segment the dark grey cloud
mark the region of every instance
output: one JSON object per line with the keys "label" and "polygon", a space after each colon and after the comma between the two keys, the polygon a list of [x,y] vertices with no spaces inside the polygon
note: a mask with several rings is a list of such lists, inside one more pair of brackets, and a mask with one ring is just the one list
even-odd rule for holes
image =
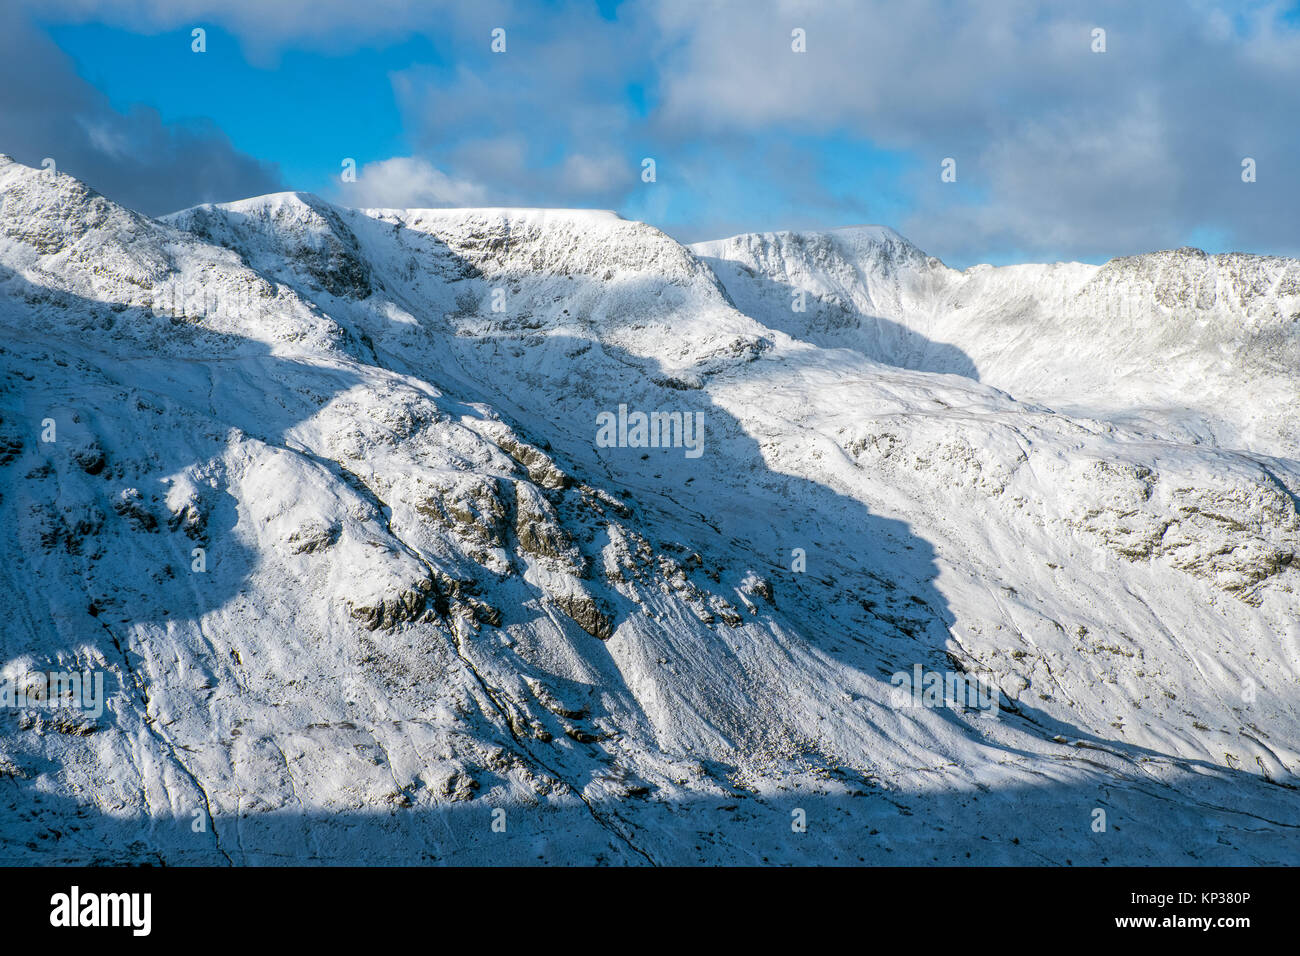
{"label": "dark grey cloud", "polygon": [[59,171],[73,175],[115,201],[150,215],[159,215],[201,202],[233,200],[283,189],[277,167],[239,152],[212,122],[163,123],[156,110],[140,106],[125,113],[115,110],[104,95],[77,75],[74,65],[43,32],[33,26],[14,6],[0,8],[0,150],[29,165],[39,166],[46,157],[54,159]]}

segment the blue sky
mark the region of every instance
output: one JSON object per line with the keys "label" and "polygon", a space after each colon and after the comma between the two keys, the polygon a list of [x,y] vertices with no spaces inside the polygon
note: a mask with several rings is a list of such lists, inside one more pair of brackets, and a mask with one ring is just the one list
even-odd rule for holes
{"label": "blue sky", "polygon": [[[1300,256],[1300,5],[1268,2],[1052,3],[1027,0],[756,2],[428,2],[136,0],[118,3],[48,0],[6,7],[0,67],[0,150],[35,165],[46,155],[111,197],[149,213],[281,189],[303,189],[349,205],[504,205],[601,207],[652,223],[686,242],[760,230],[888,223],[952,265],[1069,258],[1088,261],[1183,244]],[[358,182],[340,181],[342,159],[357,161]],[[941,162],[956,158],[957,182],[941,182]],[[491,30],[506,29],[506,52],[491,52]],[[1256,159],[1257,181],[1242,183],[1240,162]],[[193,28],[206,30],[206,53],[191,51]],[[657,182],[640,180],[644,157],[655,159]],[[795,28],[806,31],[806,53],[790,48]],[[1106,29],[1106,51],[1094,51],[1096,28]]]}
{"label": "blue sky", "polygon": [[423,37],[335,54],[288,49],[272,64],[250,65],[237,36],[215,25],[205,24],[207,53],[197,57],[191,50],[191,30],[184,28],[148,35],[98,23],[49,25],[46,30],[57,45],[72,58],[81,77],[106,94],[114,109],[124,113],[141,103],[158,110],[164,123],[182,123],[206,116],[216,123],[240,151],[277,163],[289,188],[327,192],[338,170],[324,159],[348,154],[364,164],[407,153],[410,148],[388,73],[421,64],[444,64],[432,42]]}

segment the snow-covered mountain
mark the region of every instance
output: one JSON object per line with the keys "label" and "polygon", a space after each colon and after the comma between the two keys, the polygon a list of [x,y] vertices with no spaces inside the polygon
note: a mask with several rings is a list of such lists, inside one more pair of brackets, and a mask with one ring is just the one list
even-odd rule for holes
{"label": "snow-covered mountain", "polygon": [[[739,308],[802,339],[826,347],[852,348],[889,365],[970,376],[1027,400],[1038,400],[1075,416],[1121,421],[1156,437],[1190,443],[1205,442],[1294,459],[1300,446],[1300,397],[1295,374],[1300,365],[1300,260],[1239,254],[1209,255],[1193,248],[1115,259],[1102,266],[1070,263],[951,270],[886,227],[857,227],[816,234],[783,233],[739,236],[692,247],[718,272]],[[802,312],[793,308],[802,292]]]}
{"label": "snow-covered mountain", "polygon": [[[1300,436],[1296,423],[1300,262],[1179,250],[1106,263],[952,270],[884,227],[743,237],[686,248],[650,226],[592,210],[349,210],[305,194],[280,194],[146,219],[77,183],[0,159],[0,570],[9,605],[0,632],[0,677],[10,685],[48,672],[103,672],[103,713],[44,703],[0,710],[0,833],[9,860],[204,862],[1274,863],[1300,860],[1300,567]],[[915,706],[897,674],[997,688],[975,707]],[[660,439],[640,441],[639,412]]]}

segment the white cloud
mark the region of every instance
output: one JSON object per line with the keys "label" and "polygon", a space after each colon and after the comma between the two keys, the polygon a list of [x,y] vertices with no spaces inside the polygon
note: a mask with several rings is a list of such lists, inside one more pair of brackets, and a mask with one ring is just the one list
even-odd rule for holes
{"label": "white cloud", "polygon": [[482,185],[449,176],[426,160],[414,157],[396,157],[364,165],[360,170],[355,183],[342,183],[338,196],[340,201],[357,208],[428,208],[475,206],[484,204],[487,193]]}
{"label": "white cloud", "polygon": [[[1201,0],[1182,6],[1101,0],[1083,7],[1022,0],[918,0],[904,4],[872,0],[827,0],[817,3],[666,0],[654,8],[664,50],[657,129],[684,142],[750,136],[825,136],[861,141],[911,155],[919,168],[899,176],[897,187],[914,209],[902,228],[931,252],[963,260],[999,252],[1096,258],[1182,244],[1193,232],[1216,229],[1239,249],[1300,254],[1294,224],[1300,212],[1300,179],[1293,175],[1300,145],[1300,31],[1280,21],[1280,4],[1233,4]],[[1251,155],[1275,174],[1244,189],[1239,177],[1241,157]],[[960,186],[939,188],[939,161],[957,157]],[[791,52],[789,33],[796,26],[806,29],[807,53]],[[1092,28],[1107,29],[1107,52],[1092,52]]]}
{"label": "white cloud", "polygon": [[562,176],[572,190],[578,193],[596,194],[624,188],[636,178],[627,159],[607,153],[602,155],[572,154],[567,157],[562,166]]}

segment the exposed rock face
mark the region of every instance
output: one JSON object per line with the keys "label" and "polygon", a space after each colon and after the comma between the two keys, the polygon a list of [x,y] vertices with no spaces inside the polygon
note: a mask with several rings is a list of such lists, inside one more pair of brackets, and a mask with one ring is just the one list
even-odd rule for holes
{"label": "exposed rock face", "polygon": [[435,588],[432,579],[417,580],[411,587],[400,591],[390,597],[386,597],[371,606],[355,606],[351,608],[352,616],[370,630],[382,629],[388,630],[402,623],[419,620],[425,613],[430,593]]}
{"label": "exposed rock face", "polygon": [[585,594],[565,593],[551,596],[551,600],[569,617],[587,633],[602,640],[608,640],[613,634],[614,620],[604,612],[595,599]]}

